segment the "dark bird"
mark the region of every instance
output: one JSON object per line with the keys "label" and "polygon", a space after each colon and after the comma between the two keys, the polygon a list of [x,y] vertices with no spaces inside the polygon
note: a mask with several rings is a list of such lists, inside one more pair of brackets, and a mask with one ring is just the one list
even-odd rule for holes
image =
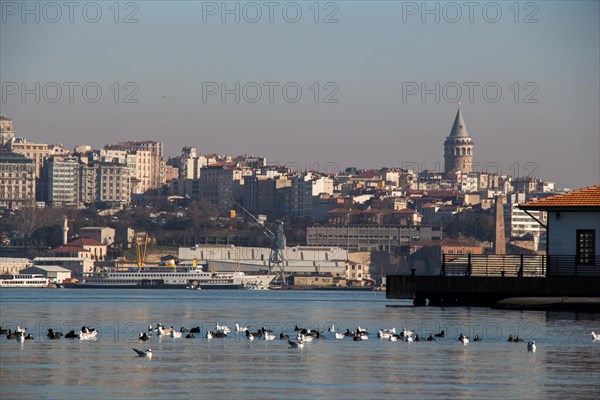
{"label": "dark bird", "polygon": [[144,357],[151,358],[152,356],[152,350],[150,349],[145,350],[140,350],[133,348],[133,350],[137,353],[138,357]]}
{"label": "dark bird", "polygon": [[515,343],[520,342],[524,342],[524,340],[520,338],[516,335],[515,334],[514,341]]}
{"label": "dark bird", "polygon": [[190,332],[191,333],[188,333],[185,337],[185,338],[190,339],[195,338],[195,335],[194,334]]}
{"label": "dark bird", "polygon": [[508,342],[514,342],[514,339],[512,334],[510,334],[508,338]]}
{"label": "dark bird", "polygon": [[150,340],[150,338],[145,332],[143,333],[139,333],[139,340],[144,341]]}
{"label": "dark bird", "polygon": [[32,333],[28,334],[29,335],[25,336],[25,340],[32,340],[35,338],[30,334]]}
{"label": "dark bird", "polygon": [[78,337],[74,330],[71,330],[71,331],[67,333],[64,337],[68,339],[74,339]]}
{"label": "dark bird", "polygon": [[427,337],[427,341],[436,341],[435,337],[434,336],[430,334],[428,338]]}
{"label": "dark bird", "polygon": [[445,331],[443,329],[440,333],[433,335],[436,337],[445,337],[446,335]]}
{"label": "dark bird", "polygon": [[9,329],[8,328],[7,335],[7,339],[15,339],[17,338],[17,334],[13,332]]}
{"label": "dark bird", "polygon": [[200,327],[195,327],[190,329],[190,333],[200,333],[201,331],[200,332]]}
{"label": "dark bird", "polygon": [[52,340],[59,339],[60,339],[61,336],[63,336],[62,332],[54,332],[52,328],[48,329],[47,337]]}
{"label": "dark bird", "polygon": [[289,336],[286,334],[280,333],[279,338],[282,340],[289,340]]}
{"label": "dark bird", "polygon": [[476,336],[475,334],[474,341],[482,341],[482,340],[477,334]]}

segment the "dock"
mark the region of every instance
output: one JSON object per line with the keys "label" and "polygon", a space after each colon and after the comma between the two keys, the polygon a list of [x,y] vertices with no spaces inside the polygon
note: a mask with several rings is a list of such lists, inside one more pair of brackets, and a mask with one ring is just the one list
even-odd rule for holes
{"label": "dock", "polygon": [[399,275],[388,275],[386,294],[387,299],[412,299],[415,306],[434,306],[447,307],[456,306],[489,307],[508,309],[564,310],[600,312],[600,261],[590,268],[573,267],[568,268],[568,263],[538,256],[527,257],[519,256],[515,257],[507,256],[501,258],[477,257],[468,256],[460,260],[445,261],[439,276]]}

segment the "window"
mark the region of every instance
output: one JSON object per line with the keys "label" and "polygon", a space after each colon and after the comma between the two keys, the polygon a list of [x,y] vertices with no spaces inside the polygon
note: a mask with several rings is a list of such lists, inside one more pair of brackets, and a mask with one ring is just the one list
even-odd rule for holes
{"label": "window", "polygon": [[578,265],[595,265],[595,230],[577,230],[576,235],[576,260]]}

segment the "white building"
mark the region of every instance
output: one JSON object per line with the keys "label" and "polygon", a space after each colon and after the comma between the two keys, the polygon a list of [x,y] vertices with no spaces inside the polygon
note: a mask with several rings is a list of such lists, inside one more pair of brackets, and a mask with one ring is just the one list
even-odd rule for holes
{"label": "white building", "polygon": [[313,197],[319,196],[321,194],[326,194],[333,195],[334,189],[333,179],[327,176],[318,176],[309,171],[300,176],[292,179],[290,199],[290,211],[292,219],[301,220],[303,219],[310,220],[312,217]]}
{"label": "white building", "polygon": [[546,222],[547,232],[548,275],[600,275],[600,185],[596,185],[535,201],[528,202],[520,205],[519,208],[530,213],[534,211],[544,211],[548,213]]}
{"label": "white building", "polygon": [[66,279],[71,279],[71,270],[54,265],[35,265],[22,271],[23,274],[41,274],[48,278],[50,282],[60,284]]}
{"label": "white building", "polygon": [[[237,247],[233,245],[197,245],[193,247],[179,247],[179,258],[183,260],[191,260],[195,258],[200,262],[208,262],[210,268],[220,271],[230,271],[239,270],[243,272],[251,272],[268,271],[271,249],[264,247]],[[335,276],[344,277],[346,272],[348,261],[348,251],[338,247],[325,247],[297,246],[295,247],[287,247],[283,252],[283,257],[286,273],[319,274],[329,273]]]}

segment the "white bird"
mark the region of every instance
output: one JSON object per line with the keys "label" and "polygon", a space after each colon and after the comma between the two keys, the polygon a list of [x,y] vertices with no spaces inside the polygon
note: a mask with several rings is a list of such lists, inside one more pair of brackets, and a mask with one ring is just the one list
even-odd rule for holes
{"label": "white bird", "polygon": [[342,333],[335,333],[335,339],[344,339],[345,337],[346,336]]}
{"label": "white bird", "polygon": [[595,341],[600,341],[600,333],[598,334],[596,334],[596,333],[592,331],[591,334],[594,342]]}
{"label": "white bird", "polygon": [[25,340],[25,333],[26,332],[22,331],[18,333],[16,339],[18,342],[23,343]]}
{"label": "white bird", "polygon": [[182,332],[173,330],[171,330],[171,337],[176,338],[181,338],[182,336]]}
{"label": "white bird", "polygon": [[18,324],[15,330],[15,333],[19,334],[20,333],[24,333],[28,330],[25,328],[21,328]]}
{"label": "white bird", "polygon": [[362,340],[368,340],[369,338],[368,333],[361,333],[360,336]]}
{"label": "white bird", "polygon": [[402,336],[407,337],[405,336],[411,337],[414,332],[415,331],[411,331],[404,329],[402,333]]}
{"label": "white bird", "polygon": [[297,336],[297,340],[300,342],[312,342],[314,338],[314,336],[310,335],[306,335],[300,334]]}
{"label": "white bird", "polygon": [[335,328],[334,324],[331,324],[328,328],[328,332],[333,333],[335,332]]}
{"label": "white bird", "polygon": [[389,339],[393,334],[393,333],[386,329],[387,330],[379,330],[378,333],[378,338],[385,339]]}
{"label": "white bird", "polygon": [[235,325],[236,331],[240,332],[243,332],[247,330],[247,327],[241,327],[237,321]]}
{"label": "white bird", "polygon": [[470,341],[468,337],[467,336],[463,336],[461,339],[461,343],[462,341],[463,345],[467,345],[469,342]]}
{"label": "white bird", "polygon": [[413,342],[413,340],[412,336],[408,335],[405,335],[404,337],[406,342]]}
{"label": "white bird", "polygon": [[388,339],[390,341],[397,341],[398,337],[393,335],[390,335]]}
{"label": "white bird", "polygon": [[150,349],[148,349],[144,351],[133,348],[133,350],[137,353],[138,357],[142,357],[151,358],[152,356],[152,350]]}
{"label": "white bird", "polygon": [[531,352],[535,352],[536,350],[536,345],[535,341],[530,341],[532,342],[528,342],[527,347],[528,351]]}
{"label": "white bird", "polygon": [[159,324],[157,328],[158,330],[158,334],[159,336],[163,335],[166,336],[170,335],[173,329],[172,327],[168,328],[165,329],[162,325],[163,324]]}
{"label": "white bird", "polygon": [[276,337],[276,335],[272,333],[266,332],[263,335],[264,339],[270,341],[275,339]]}
{"label": "white bird", "polygon": [[80,330],[77,334],[78,338],[81,340],[95,340],[97,336],[97,332],[99,332],[95,330],[86,332]]}
{"label": "white bird", "polygon": [[212,339],[213,337],[213,335],[211,331],[207,331],[206,336],[207,339]]}
{"label": "white bird", "polygon": [[224,325],[219,325],[217,322],[215,325],[217,331],[220,331],[224,333],[230,333],[231,331],[231,330],[228,326]]}
{"label": "white bird", "polygon": [[300,340],[296,341],[288,340],[289,345],[293,348],[303,348],[304,344],[304,342]]}
{"label": "white bird", "polygon": [[359,325],[356,330],[357,330],[357,332],[362,334],[363,333],[368,333],[367,329],[363,328],[362,329]]}

